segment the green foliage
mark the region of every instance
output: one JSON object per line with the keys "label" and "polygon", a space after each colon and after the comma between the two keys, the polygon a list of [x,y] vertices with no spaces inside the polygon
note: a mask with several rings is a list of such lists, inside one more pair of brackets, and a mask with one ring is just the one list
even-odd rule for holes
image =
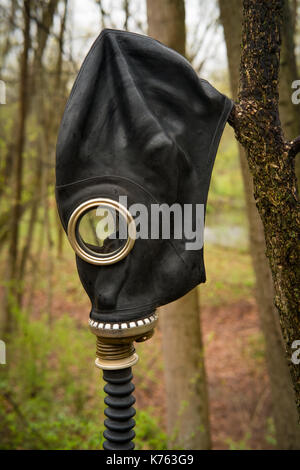
{"label": "green foliage", "polygon": [[236,143],[232,137],[230,129],[226,128],[214,167],[210,190],[210,202],[223,201],[240,208],[244,208],[243,189],[243,184],[241,175]]}
{"label": "green foliage", "polygon": [[276,437],[276,433],[274,419],[271,417],[270,416],[267,420],[267,430],[265,438],[268,443],[275,447],[276,447],[277,443]]}
{"label": "green foliage", "polygon": [[[103,383],[98,370],[94,366],[94,350],[92,346],[90,333],[69,317],[64,315],[50,326],[46,317],[36,320],[29,321],[24,314],[17,314],[19,329],[8,344],[7,351],[7,366],[1,366],[0,399],[0,435],[1,449],[101,449],[102,443],[104,400]],[[151,418],[151,411],[144,410],[137,413],[137,433],[136,448],[162,449],[166,447],[166,436],[161,432],[155,418]]]}
{"label": "green foliage", "polygon": [[211,244],[207,244],[204,250],[204,254],[206,265],[207,282],[200,287],[201,291],[201,296],[204,300],[205,304],[218,305],[230,304],[235,302],[253,299],[253,293],[255,282],[255,277],[249,253],[232,248],[227,248],[216,246]]}
{"label": "green foliage", "polygon": [[264,369],[265,365],[265,340],[263,335],[261,332],[257,332],[257,333],[250,335],[246,340],[242,341],[242,353],[249,367],[254,373],[259,374]]}
{"label": "green foliage", "polygon": [[251,448],[249,446],[249,441],[251,437],[251,433],[249,432],[247,432],[241,440],[237,441],[235,441],[230,437],[225,440],[225,442],[228,446],[228,449],[231,450],[251,450]]}
{"label": "green foliage", "polygon": [[262,363],[260,362],[264,362],[265,358],[265,340],[263,334],[261,332],[251,335],[247,338],[248,348],[249,355],[257,362]]}
{"label": "green foliage", "polygon": [[137,450],[144,450],[148,449],[159,450],[167,450],[167,437],[165,433],[161,430],[158,424],[156,419],[151,416],[153,411],[150,407],[146,410],[138,411],[136,417],[136,423],[137,423],[135,431],[136,433],[135,445]]}

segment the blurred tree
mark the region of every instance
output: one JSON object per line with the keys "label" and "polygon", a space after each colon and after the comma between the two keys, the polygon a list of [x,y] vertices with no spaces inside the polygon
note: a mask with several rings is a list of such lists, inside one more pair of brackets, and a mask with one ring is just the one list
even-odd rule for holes
{"label": "blurred tree", "polygon": [[101,27],[102,29],[107,28],[114,28],[116,27],[113,23],[111,18],[110,11],[108,11],[104,8],[103,1],[101,0],[95,0],[95,3],[99,6],[100,16],[100,21]]}
{"label": "blurred tree", "polygon": [[[12,312],[21,306],[25,284],[26,268],[31,255],[38,215],[44,204],[45,218],[44,227],[49,246],[47,260],[49,264],[49,280],[53,271],[51,254],[52,238],[50,234],[49,204],[48,189],[53,179],[55,141],[59,119],[58,111],[62,109],[61,102],[65,102],[59,96],[60,89],[66,87],[61,81],[62,70],[63,38],[66,20],[67,0],[61,2],[65,7],[62,15],[60,32],[57,38],[52,32],[54,17],[60,0],[49,0],[45,2],[31,0],[23,2],[23,40],[20,46],[22,50],[19,68],[19,83],[18,114],[16,118],[19,124],[16,144],[8,147],[3,181],[7,184],[0,189],[6,192],[5,197],[8,217],[3,213],[2,217],[5,229],[1,233],[2,239],[8,238],[9,248],[6,275],[6,288],[1,326],[7,333],[11,330]],[[50,36],[54,36],[59,49],[57,64],[52,65],[50,59],[47,64],[43,62]],[[16,13],[15,1],[12,1],[11,10],[9,18],[16,30],[20,27],[14,18],[20,18]],[[14,164],[9,173],[7,169],[12,154]],[[28,137],[33,129],[35,138],[28,145]],[[14,125],[12,131],[11,141],[14,142],[16,133]],[[13,199],[9,191],[9,181],[13,187]],[[27,222],[23,223],[24,215],[28,210]],[[45,158],[46,154],[53,157],[52,165],[51,158]],[[51,282],[47,282],[50,290]],[[53,99],[48,98],[53,94]]]}
{"label": "blurred tree", "polygon": [[[240,79],[238,101],[231,114],[229,121],[235,131],[237,139],[244,146],[248,163],[253,179],[253,190],[256,203],[264,228],[267,255],[270,264],[274,286],[275,303],[278,310],[291,374],[296,395],[296,402],[300,410],[300,370],[298,365],[293,363],[291,359],[294,351],[293,342],[299,338],[300,325],[299,308],[300,261],[299,256],[299,203],[294,161],[296,155],[300,150],[300,136],[293,141],[285,140],[279,117],[278,100],[281,28],[285,9],[284,0],[271,0],[267,3],[254,0],[243,0],[243,22]],[[282,408],[284,396],[283,392],[273,406]],[[229,17],[238,10],[238,4],[233,10],[231,0]],[[227,28],[227,37],[232,36],[236,23],[233,29],[231,24],[230,35]],[[261,249],[261,245],[252,245],[255,252]],[[274,348],[268,355],[273,356],[279,348]],[[280,368],[280,353],[277,358],[278,362],[274,367]],[[292,435],[290,447],[296,448]],[[289,417],[294,422],[294,414],[291,410]],[[228,52],[234,47],[228,42]],[[232,81],[233,90],[236,90],[236,82]],[[277,378],[277,383],[282,382],[283,377]],[[261,263],[256,269],[263,268]],[[281,343],[278,335],[276,342]],[[274,322],[270,320],[269,327]],[[229,67],[234,68],[233,62]],[[284,375],[284,368],[280,371]],[[270,276],[265,272],[266,278]],[[285,389],[285,395],[289,395]]]}
{"label": "blurred tree", "polygon": [[123,0],[123,7],[125,15],[124,26],[124,30],[128,31],[128,23],[130,14],[129,7],[129,0]]}
{"label": "blurred tree", "polygon": [[196,2],[191,4],[196,21],[192,22],[195,24],[190,23],[187,30],[186,53],[185,52],[186,57],[192,65],[197,74],[201,75],[203,66],[207,64],[208,61],[215,60],[216,49],[220,46],[220,36],[217,32],[219,26],[218,15],[218,10],[216,7],[216,1],[214,0],[208,3],[207,0],[199,0]]}
{"label": "blurred tree", "polygon": [[[49,135],[52,126],[56,119],[53,113],[46,112],[45,107],[44,95],[47,88],[46,84],[47,80],[43,64],[43,59],[54,18],[58,3],[58,0],[50,0],[41,5],[41,12],[38,5],[34,4],[34,17],[37,23],[36,43],[32,67],[30,90],[31,94],[31,106],[40,111],[45,111],[39,113],[39,124],[42,128],[44,137],[40,136],[38,143],[39,151],[36,158],[34,171],[35,175],[33,186],[34,186],[34,194],[30,212],[30,216],[24,245],[20,259],[18,274],[18,281],[20,285],[23,281],[30,252],[33,241],[33,238],[39,206],[41,201],[42,191],[43,172],[45,171],[45,167],[42,156],[47,154],[47,148],[45,148],[45,136]],[[57,85],[60,86],[60,81],[61,70],[58,70],[57,79]],[[20,288],[18,293],[19,303],[21,303],[22,297],[22,289]],[[38,16],[42,18],[38,22]],[[57,67],[61,67],[60,62]]]}
{"label": "blurred tree", "polygon": [[5,335],[10,334],[12,327],[12,312],[14,308],[18,289],[17,279],[18,275],[19,245],[19,234],[20,222],[22,214],[23,166],[23,156],[25,141],[25,133],[26,121],[28,113],[28,93],[29,71],[30,28],[31,0],[24,0],[23,7],[23,50],[21,56],[20,66],[19,89],[18,129],[17,134],[16,152],[14,157],[13,178],[14,185],[13,192],[13,198],[10,229],[10,237],[6,284],[6,289],[4,303],[4,311],[3,326]]}
{"label": "blurred tree", "polygon": [[158,0],[147,0],[148,35],[160,41],[164,44],[180,53],[180,54],[185,55],[186,49],[185,9],[184,0],[165,0],[162,2]]}
{"label": "blurred tree", "polygon": [[[287,139],[291,139],[300,134],[300,106],[293,103],[291,97],[293,91],[292,84],[298,77],[295,50],[295,43],[297,2],[288,0],[284,0],[283,12],[282,35],[282,40],[280,60],[279,102],[279,109],[281,122]],[[296,173],[298,181],[298,189],[300,186],[300,159],[298,155],[296,158]]]}
{"label": "blurred tree", "polygon": [[[197,288],[189,293],[179,300],[161,308],[160,323],[163,335],[163,352],[165,367],[166,394],[167,400],[167,423],[170,446],[188,449],[210,449],[211,446],[208,399],[199,309]],[[185,55],[185,9],[184,0],[147,0],[148,34],[159,41]]]}
{"label": "blurred tree", "polygon": [[[8,17],[6,21],[2,21],[1,30],[1,36],[5,39],[1,42],[0,51],[0,74],[5,66],[5,63],[9,53],[12,48],[14,44],[13,35],[17,27],[16,24],[16,17],[19,7],[17,0],[10,0],[10,6],[9,10]],[[5,7],[4,5],[0,5],[1,11],[2,20],[3,20]]]}
{"label": "blurred tree", "polygon": [[[55,88],[57,91],[66,90],[66,87],[62,80],[62,75],[63,57],[65,38],[66,25],[67,21],[68,7],[68,0],[64,0],[64,8],[63,13],[61,18],[59,35],[58,40],[58,48],[56,68],[56,73]],[[63,251],[63,243],[64,231],[60,219],[56,210],[56,222],[58,239],[57,248],[57,255],[59,259],[62,255]],[[55,105],[55,112],[62,116],[63,110],[64,98],[62,101],[61,96],[56,96]],[[56,120],[51,121],[56,123],[58,126],[58,121]],[[56,128],[54,128],[52,132],[56,133]]]}
{"label": "blurred tree", "polygon": [[[280,449],[295,449],[300,448],[300,428],[297,421],[297,413],[291,379],[287,365],[278,317],[278,312],[274,304],[274,297],[271,271],[265,253],[266,248],[262,223],[258,213],[253,195],[253,187],[251,174],[248,168],[246,157],[243,147],[239,144],[239,153],[245,192],[246,205],[249,224],[249,239],[253,265],[256,276],[256,294],[261,326],[265,338],[267,367],[270,380],[277,445]],[[242,25],[242,0],[219,0],[220,14],[220,19],[223,26],[227,50],[231,87],[233,98],[237,100],[240,61]],[[287,93],[289,82],[288,77],[290,73],[286,64],[281,70],[281,88],[285,88]],[[285,99],[283,112],[288,115],[293,105],[289,96],[289,100]],[[288,127],[290,122],[294,128],[296,124],[286,118],[284,128]],[[283,37],[286,49],[287,49],[287,38]],[[299,122],[295,122],[299,126]]]}
{"label": "blurred tree", "polygon": [[[10,7],[5,10],[4,6],[0,5],[0,10],[2,19],[0,28],[0,75],[1,79],[4,79],[4,71],[8,57],[15,44],[14,34],[17,28],[16,17],[20,8],[16,0],[11,0]],[[2,148],[1,157],[0,182],[0,188],[1,204],[3,207],[3,195],[10,184],[13,168],[14,155],[16,151],[15,139],[6,139],[6,152]],[[4,242],[7,238],[9,231],[9,220],[10,212],[6,210],[1,215],[1,233],[0,235],[1,249],[3,248]],[[2,126],[1,136],[4,140],[6,136],[4,129],[2,129],[6,126]]]}

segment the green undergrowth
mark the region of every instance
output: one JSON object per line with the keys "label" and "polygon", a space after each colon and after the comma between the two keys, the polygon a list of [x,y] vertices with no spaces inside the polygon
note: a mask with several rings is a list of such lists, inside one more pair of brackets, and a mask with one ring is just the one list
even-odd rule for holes
{"label": "green undergrowth", "polygon": [[212,305],[217,306],[226,304],[230,304],[242,301],[247,301],[253,299],[255,283],[255,277],[249,253],[235,249],[216,246],[208,244],[205,248],[204,253],[207,280],[205,284],[200,285],[200,296],[202,305]]}
{"label": "green undergrowth", "polygon": [[[0,365],[0,449],[101,449],[104,414],[104,400],[103,383],[99,371],[94,366],[94,350],[89,331],[73,322],[66,314],[49,325],[46,317],[29,322],[24,315],[17,314],[19,328],[7,345],[7,365]],[[166,436],[161,430],[151,408],[136,412],[136,436],[135,443],[137,449],[166,449]]]}

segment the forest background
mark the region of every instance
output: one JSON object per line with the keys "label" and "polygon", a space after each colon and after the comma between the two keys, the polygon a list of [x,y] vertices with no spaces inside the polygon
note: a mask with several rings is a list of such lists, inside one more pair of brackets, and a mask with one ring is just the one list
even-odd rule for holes
{"label": "forest background", "polygon": [[[31,1],[2,0],[0,7],[0,202],[1,337],[6,340],[6,364],[0,364],[0,449],[100,449],[103,429],[103,383],[94,365],[94,339],[87,329],[89,301],[78,279],[74,254],[67,241],[57,216],[54,191],[55,146],[59,124],[69,92],[85,55],[101,30],[105,27],[123,29],[153,36],[186,56],[198,74],[228,96],[236,97],[239,63],[242,2],[238,0],[105,0],[63,0]],[[226,126],[215,163],[208,200],[205,239],[206,282],[178,303],[162,309],[160,326],[152,340],[138,346],[139,362],[134,368],[137,404],[136,449],[198,448],[229,449],[300,449],[300,434],[292,389],[283,350],[264,250],[263,234],[252,198],[250,178],[231,127]],[[299,78],[300,42],[300,1],[285,1],[285,7],[280,84],[280,116],[286,133],[292,138],[300,134],[300,104],[292,103],[293,83]],[[196,321],[197,329],[180,348],[174,361],[174,345],[169,338],[176,338],[176,321],[184,323],[189,332]],[[200,358],[195,370],[185,370],[182,365],[192,344]],[[194,380],[198,384],[196,401],[187,390],[187,384]]]}

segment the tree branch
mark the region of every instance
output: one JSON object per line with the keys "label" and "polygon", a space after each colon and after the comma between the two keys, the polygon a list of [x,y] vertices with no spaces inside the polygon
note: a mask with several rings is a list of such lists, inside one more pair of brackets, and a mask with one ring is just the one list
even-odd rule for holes
{"label": "tree branch", "polygon": [[289,156],[290,156],[294,158],[300,151],[300,136],[294,139],[294,140],[290,142],[291,146],[290,145]]}
{"label": "tree branch", "polygon": [[235,102],[230,113],[227,121],[230,126],[234,129],[235,129],[237,117],[236,108],[236,104]]}

